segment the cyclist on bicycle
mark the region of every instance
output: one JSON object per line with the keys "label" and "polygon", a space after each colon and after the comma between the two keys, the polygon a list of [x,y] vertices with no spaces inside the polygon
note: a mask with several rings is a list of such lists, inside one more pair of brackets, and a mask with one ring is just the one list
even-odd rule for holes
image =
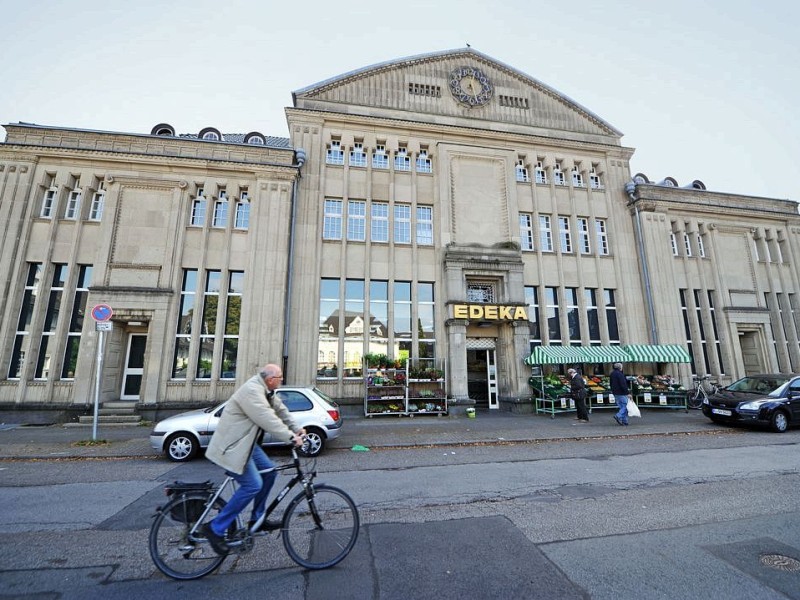
{"label": "cyclist on bicycle", "polygon": [[[235,391],[226,405],[206,452],[207,458],[224,469],[235,478],[239,486],[225,506],[214,519],[204,526],[203,533],[217,554],[226,554],[229,550],[224,535],[238,515],[253,501],[251,523],[257,520],[264,512],[267,498],[276,478],[276,471],[259,472],[274,469],[274,465],[260,445],[264,430],[269,431],[275,439],[282,439],[301,447],[305,430],[297,427],[289,411],[273,391],[281,385],[282,369],[277,364],[268,364]],[[275,529],[278,524],[265,522],[261,529]]]}

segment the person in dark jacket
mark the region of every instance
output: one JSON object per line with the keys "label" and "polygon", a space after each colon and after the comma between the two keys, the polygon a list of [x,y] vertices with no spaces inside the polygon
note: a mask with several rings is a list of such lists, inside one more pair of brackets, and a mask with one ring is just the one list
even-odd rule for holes
{"label": "person in dark jacket", "polygon": [[582,375],[574,368],[570,368],[567,372],[570,378],[570,386],[571,396],[575,403],[577,414],[577,424],[589,423],[588,412],[586,401],[586,391],[585,382]]}
{"label": "person in dark jacket", "polygon": [[623,372],[621,363],[618,362],[613,364],[613,370],[610,376],[610,382],[611,392],[614,396],[619,410],[613,417],[619,425],[624,426],[629,425],[629,421],[627,407],[627,403],[630,396],[630,388],[626,377]]}

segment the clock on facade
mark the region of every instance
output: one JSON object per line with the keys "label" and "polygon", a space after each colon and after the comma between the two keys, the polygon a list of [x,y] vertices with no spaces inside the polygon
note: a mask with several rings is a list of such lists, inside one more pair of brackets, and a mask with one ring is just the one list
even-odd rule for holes
{"label": "clock on facade", "polygon": [[455,99],[464,104],[470,106],[478,106],[487,104],[490,101],[493,94],[493,87],[491,82],[487,76],[479,69],[472,67],[460,67],[451,72],[449,85],[451,92]]}

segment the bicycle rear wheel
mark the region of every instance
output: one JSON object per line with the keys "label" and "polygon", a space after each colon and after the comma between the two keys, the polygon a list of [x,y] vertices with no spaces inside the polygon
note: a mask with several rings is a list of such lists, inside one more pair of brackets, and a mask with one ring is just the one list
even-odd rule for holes
{"label": "bicycle rear wheel", "polygon": [[160,571],[173,579],[182,580],[198,579],[214,571],[226,558],[216,554],[201,532],[203,524],[213,519],[225,504],[224,500],[218,498],[195,529],[195,533],[189,534],[193,527],[204,511],[206,504],[212,496],[207,493],[198,492],[181,494],[160,509],[151,527],[149,538],[149,549],[152,560]]}
{"label": "bicycle rear wheel", "polygon": [[688,392],[687,398],[687,404],[689,408],[695,409],[699,409],[702,405],[702,403],[704,396],[699,389]]}
{"label": "bicycle rear wheel", "polygon": [[357,539],[360,524],[358,512],[355,503],[349,495],[336,487],[320,484],[313,487],[313,496],[307,496],[305,491],[300,493],[291,502],[284,513],[282,536],[285,548],[290,557],[301,566],[310,569],[324,569],[335,565],[347,556],[352,549]]}

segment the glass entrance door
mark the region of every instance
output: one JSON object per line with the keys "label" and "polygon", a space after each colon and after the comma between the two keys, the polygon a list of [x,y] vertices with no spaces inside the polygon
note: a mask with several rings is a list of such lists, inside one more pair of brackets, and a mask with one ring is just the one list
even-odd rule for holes
{"label": "glass entrance door", "polygon": [[147,334],[139,334],[129,333],[124,372],[123,370],[122,387],[120,398],[122,400],[139,400],[143,373],[144,360],[147,338]]}
{"label": "glass entrance door", "polygon": [[499,408],[497,387],[496,351],[492,348],[487,349],[467,349],[467,356],[468,395],[476,402],[476,407],[495,409]]}

